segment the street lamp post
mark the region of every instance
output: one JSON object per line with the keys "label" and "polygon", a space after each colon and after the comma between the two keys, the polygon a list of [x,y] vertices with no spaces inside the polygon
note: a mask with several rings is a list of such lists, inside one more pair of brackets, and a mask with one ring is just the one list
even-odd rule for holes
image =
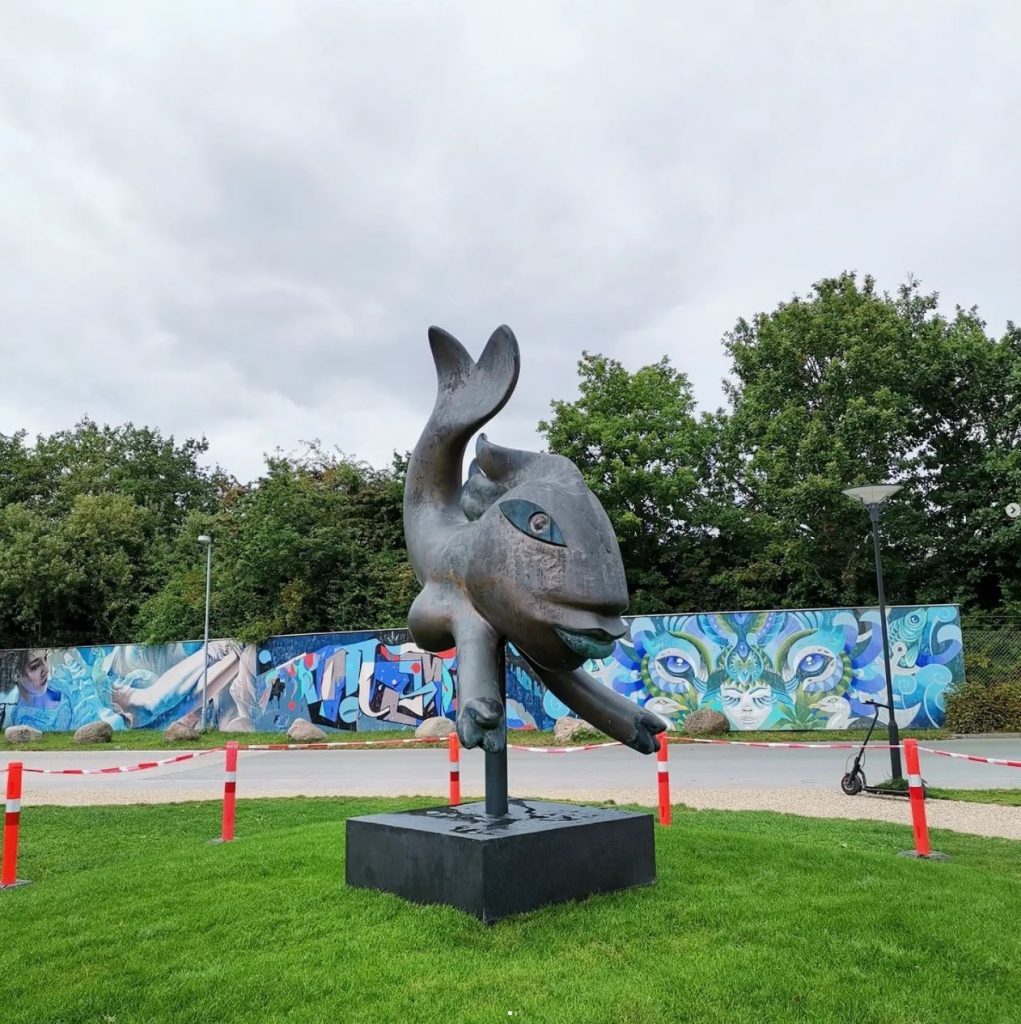
{"label": "street lamp post", "polygon": [[902,489],[901,485],[881,484],[845,489],[844,494],[862,503],[868,511],[871,522],[874,547],[877,587],[887,699],[889,713],[888,734],[890,746],[892,779],[897,780],[902,779],[899,732],[895,717],[892,678],[880,542],[880,518],[882,507],[887,500]]}
{"label": "street lamp post", "polygon": [[205,733],[207,725],[207,695],[208,673],[208,654],[210,613],[212,537],[204,534],[197,538],[198,542],[206,547],[207,554],[206,565],[205,618],[204,634],[202,702],[200,731]]}

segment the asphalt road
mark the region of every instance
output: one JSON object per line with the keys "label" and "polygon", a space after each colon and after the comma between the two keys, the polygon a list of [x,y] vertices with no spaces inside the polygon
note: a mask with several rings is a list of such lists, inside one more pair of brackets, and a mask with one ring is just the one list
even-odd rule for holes
{"label": "asphalt road", "polygon": [[[239,758],[238,797],[309,795],[445,795],[447,791],[447,753],[445,748],[406,748],[378,750],[276,751],[242,751]],[[672,799],[683,802],[685,789],[743,789],[756,788],[835,791],[851,752],[842,750],[760,748],[677,744],[670,746]],[[555,755],[513,749],[508,756],[511,795],[589,799],[593,793],[614,794],[655,793],[657,762],[619,746]],[[176,765],[140,772],[83,777],[29,774],[25,775],[25,801],[34,803],[151,802],[164,800],[217,799],[223,792],[223,753],[213,752]],[[959,788],[1021,788],[1021,770],[945,758],[922,753],[922,773],[929,785]],[[172,756],[166,751],[79,751],[71,752],[25,752],[20,757],[27,768],[92,768],[125,765]],[[1021,739],[981,739],[964,741],[936,740],[930,745],[947,750],[1021,761]],[[483,755],[477,751],[462,751],[461,776],[464,796],[483,794]],[[869,754],[865,772],[872,781],[889,776],[889,752],[877,750]]]}

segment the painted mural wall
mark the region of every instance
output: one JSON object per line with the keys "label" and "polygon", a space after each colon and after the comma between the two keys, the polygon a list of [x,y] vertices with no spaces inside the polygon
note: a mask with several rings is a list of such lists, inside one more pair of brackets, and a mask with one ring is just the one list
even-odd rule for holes
{"label": "painted mural wall", "polygon": [[[735,730],[843,729],[865,724],[872,711],[862,700],[884,699],[885,685],[877,609],[839,609],[685,614],[629,618],[629,633],[618,642],[612,657],[586,666],[600,681],[664,718],[671,728],[681,728],[688,712],[707,707],[724,712]],[[329,730],[362,732],[413,727],[432,716],[455,716],[456,650],[432,654],[416,648],[406,630],[276,636],[262,644],[242,645],[230,640],[209,641],[206,718],[222,731],[284,731],[299,716]],[[125,645],[0,652],[0,725],[28,724],[46,731],[72,730],[88,722],[105,719],[114,729],[163,728],[176,720],[199,722],[205,665],[202,641],[161,645]],[[901,727],[931,728],[943,725],[946,690],[963,679],[963,644],[958,611],[953,605],[890,608],[888,618],[896,718]],[[547,729],[569,710],[545,689],[512,646],[508,648],[507,708],[510,727]]]}

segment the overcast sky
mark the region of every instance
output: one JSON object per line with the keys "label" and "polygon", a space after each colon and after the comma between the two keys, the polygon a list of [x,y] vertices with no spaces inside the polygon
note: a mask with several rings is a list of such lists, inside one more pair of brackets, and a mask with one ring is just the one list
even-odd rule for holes
{"label": "overcast sky", "polygon": [[522,342],[523,366],[518,392],[489,431],[499,443],[531,447],[551,400],[576,395],[576,362],[583,348],[611,355],[633,369],[666,355],[690,376],[702,409],[721,404],[722,336],[733,324],[847,268],[872,273],[890,290],[912,272],[948,306],[977,304],[995,333],[1021,314],[1020,8],[1009,2],[678,2],[283,2],[8,2],[0,10],[0,432],[47,432],[70,426],[86,413],[100,422],[150,424],[178,437],[206,435],[213,459],[244,480],[259,475],[263,452],[313,438],[379,465],[414,444],[433,401],[434,377],[425,336],[430,323],[446,326],[476,355],[495,325],[509,323]]}

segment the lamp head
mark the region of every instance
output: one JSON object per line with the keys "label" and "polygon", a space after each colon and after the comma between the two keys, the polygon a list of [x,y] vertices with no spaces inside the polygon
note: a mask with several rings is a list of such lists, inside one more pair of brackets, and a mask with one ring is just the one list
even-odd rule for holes
{"label": "lamp head", "polygon": [[862,503],[867,509],[877,508],[898,492],[903,489],[903,485],[893,484],[877,484],[844,489],[843,494]]}
{"label": "lamp head", "polygon": [[203,534],[199,535],[197,539],[198,543],[205,545],[211,545],[212,541],[211,535]]}

